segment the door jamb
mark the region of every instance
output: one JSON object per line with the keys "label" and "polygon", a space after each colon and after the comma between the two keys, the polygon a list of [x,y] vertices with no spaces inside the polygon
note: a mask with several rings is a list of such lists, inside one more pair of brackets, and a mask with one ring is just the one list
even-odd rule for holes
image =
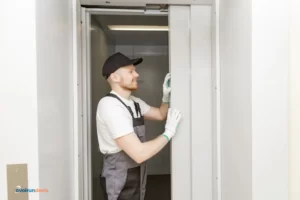
{"label": "door jamb", "polygon": [[[136,15],[145,15],[145,12],[127,9],[104,9],[82,8],[81,13],[81,28],[82,32],[81,45],[81,67],[78,68],[82,70],[77,71],[78,75],[82,80],[82,85],[77,85],[80,83],[73,83],[82,88],[79,90],[82,100],[78,98],[78,105],[74,105],[82,108],[82,113],[76,113],[80,116],[74,116],[74,118],[82,118],[82,131],[77,123],[74,124],[74,132],[81,141],[76,141],[82,144],[82,147],[76,143],[74,148],[80,148],[74,151],[79,152],[75,156],[82,155],[81,162],[83,171],[79,171],[79,177],[83,177],[83,183],[79,184],[79,188],[74,188],[75,190],[79,189],[83,195],[74,198],[80,200],[92,200],[92,180],[91,173],[92,169],[91,160],[91,129],[90,125],[91,113],[91,107],[90,102],[91,98],[90,83],[90,77],[91,73],[90,66],[90,60],[88,55],[90,55],[90,48],[89,46],[90,42],[89,27],[91,14],[105,14],[118,15],[133,14],[132,11]],[[221,200],[221,167],[220,130],[220,80],[220,72],[218,50],[219,49],[218,36],[218,18],[212,21],[212,22],[216,32],[212,34],[212,40],[215,40],[215,44],[212,49],[215,56],[211,59],[215,59],[215,66],[216,70],[212,85],[215,93],[214,105],[215,109],[213,123],[215,127],[215,132],[213,133],[217,139],[216,146],[212,146],[216,152],[214,160],[217,162],[217,168],[214,172],[215,177],[214,183],[217,187],[215,192],[218,193],[213,200]],[[218,17],[218,13],[212,12],[213,16]],[[163,15],[160,13],[152,13],[152,15]],[[212,11],[218,11],[218,9],[217,9]],[[162,14],[168,14],[167,12]],[[78,195],[78,191],[77,193],[74,195]]]}
{"label": "door jamb", "polygon": [[145,12],[144,10],[124,9],[111,9],[89,8],[82,8],[81,12],[82,28],[82,67],[80,72],[82,79],[82,105],[82,122],[83,126],[82,135],[82,149],[83,173],[83,186],[82,190],[84,200],[92,200],[92,171],[91,148],[91,125],[90,120],[92,119],[91,112],[91,90],[90,92],[91,84],[90,82],[91,78],[90,44],[91,41],[89,32],[90,28],[90,20],[92,14],[119,15],[149,15],[153,16],[158,15],[160,16],[169,14],[166,12],[161,13],[159,12]]}

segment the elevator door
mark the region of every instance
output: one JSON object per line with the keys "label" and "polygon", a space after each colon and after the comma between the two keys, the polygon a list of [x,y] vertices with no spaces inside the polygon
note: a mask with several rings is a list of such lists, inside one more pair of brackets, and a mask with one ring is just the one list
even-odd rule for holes
{"label": "elevator door", "polygon": [[178,128],[178,132],[172,141],[171,148],[171,184],[172,200],[180,200],[184,199],[191,200],[212,200],[213,196],[213,151],[212,110],[212,91],[211,36],[212,29],[211,22],[211,6],[190,5],[192,6],[170,6],[169,11],[169,39],[170,43],[169,47],[170,65],[170,69],[172,78],[171,85],[172,90],[171,99],[171,107],[178,108],[182,113],[182,120]]}
{"label": "elevator door", "polygon": [[[214,184],[214,179],[213,148],[213,116],[212,61],[212,25],[211,21],[212,15],[212,6],[194,5],[188,6],[170,5],[169,10],[169,63],[172,79],[171,84],[172,90],[170,107],[177,108],[182,112],[182,119],[178,128],[178,132],[171,142],[171,194],[172,200],[180,200],[184,199],[191,200],[213,200]],[[91,200],[91,169],[90,134],[89,120],[91,111],[88,104],[90,96],[89,85],[88,81],[90,74],[89,70],[90,62],[89,63],[90,52],[88,32],[89,17],[91,12],[86,12],[84,8],[82,11],[83,32],[82,43],[82,67],[81,76],[83,82],[80,93],[83,99],[79,104],[83,105],[83,122],[83,127],[82,134],[79,129],[79,135],[83,136],[79,138],[79,146],[83,145],[79,152],[82,156],[79,161],[81,165],[79,169],[84,169],[79,172],[84,184],[81,187],[83,193],[84,199]]]}

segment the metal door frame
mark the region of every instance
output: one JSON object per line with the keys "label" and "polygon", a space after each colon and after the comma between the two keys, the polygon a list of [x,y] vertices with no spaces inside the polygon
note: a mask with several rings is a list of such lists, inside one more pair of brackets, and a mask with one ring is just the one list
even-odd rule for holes
{"label": "metal door frame", "polygon": [[[141,10],[121,9],[123,10],[92,8],[82,8],[81,13],[81,35],[81,45],[78,47],[81,51],[81,64],[80,68],[77,72],[77,77],[82,80],[76,83],[76,88],[79,87],[79,96],[83,98],[78,99],[77,105],[82,109],[78,109],[77,118],[82,120],[82,126],[75,122],[75,133],[79,144],[75,144],[75,152],[77,152],[75,156],[78,160],[80,166],[78,169],[77,173],[77,178],[83,182],[77,185],[81,195],[75,194],[76,198],[74,199],[83,200],[92,200],[92,188],[91,165],[91,139],[90,134],[91,130],[90,123],[91,110],[90,81],[90,61],[89,57],[90,53],[90,48],[89,46],[90,42],[89,27],[91,14],[116,14],[121,15],[128,14],[145,15]],[[212,119],[214,143],[213,146],[213,187],[213,200],[221,200],[221,190],[220,186],[221,180],[220,134],[219,127],[220,120],[219,116],[220,110],[220,102],[219,98],[220,96],[219,77],[218,46],[218,18],[215,11],[215,7],[211,4],[212,12],[212,44],[211,48],[212,54],[212,87],[213,109]],[[176,199],[172,191],[172,200]],[[155,14],[161,15],[161,13],[151,13]]]}

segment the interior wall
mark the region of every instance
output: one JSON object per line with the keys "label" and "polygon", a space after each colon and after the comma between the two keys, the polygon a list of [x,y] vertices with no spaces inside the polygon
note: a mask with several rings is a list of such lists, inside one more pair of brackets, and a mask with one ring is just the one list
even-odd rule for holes
{"label": "interior wall", "polygon": [[[4,1],[0,3],[4,8],[0,13],[1,30],[0,33],[0,55],[1,53],[0,66],[1,70],[0,77],[0,89],[1,93],[0,104],[0,125],[1,129],[0,134],[0,199],[8,199],[7,189],[7,177],[6,170],[7,164],[28,164],[28,187],[33,188],[47,186],[39,184],[38,146],[38,131],[37,98],[37,81],[36,74],[37,70],[36,55],[36,16],[35,12],[36,0],[30,0],[25,1],[21,0],[15,1]],[[38,200],[40,196],[36,193],[29,193],[29,199],[34,200]],[[21,21],[18,15],[23,16]]]}
{"label": "interior wall", "polygon": [[[120,52],[129,57],[132,58],[142,57],[144,59],[142,63],[137,66],[137,71],[140,75],[138,80],[139,88],[138,90],[131,94],[140,98],[150,105],[153,106],[159,107],[162,101],[162,87],[165,76],[169,71],[169,63],[168,46],[159,46],[149,45],[145,46],[139,45],[120,45],[116,44],[115,52]],[[161,151],[155,156],[148,161],[148,175],[157,174],[170,174],[170,146],[169,144]],[[165,121],[152,121],[146,120],[145,123],[146,128],[147,140],[153,139],[164,132]]]}
{"label": "interior wall", "polygon": [[221,162],[220,130],[220,78],[219,55],[219,0],[214,0],[212,7],[212,24],[211,22],[212,28],[212,61],[211,59],[212,65],[212,70],[211,74],[212,80],[212,129],[213,135],[212,139],[213,149],[213,178],[213,187],[212,200],[219,200],[221,197],[221,168],[222,164]]}
{"label": "interior wall", "polygon": [[300,192],[299,188],[300,184],[300,146],[300,124],[299,122],[300,116],[300,59],[299,55],[300,49],[300,12],[299,14],[300,6],[300,2],[297,0],[289,0],[290,10],[290,45],[289,49],[290,53],[289,82],[289,117],[290,121],[289,128],[289,187],[289,200],[300,200]]}
{"label": "interior wall", "polygon": [[74,152],[73,156],[74,162],[74,172],[73,179],[74,177],[73,186],[74,191],[73,193],[74,197],[72,198],[75,200],[80,200],[84,198],[83,196],[85,192],[80,188],[84,188],[85,183],[83,180],[83,165],[84,165],[82,153],[83,137],[83,122],[82,118],[83,108],[80,102],[84,101],[83,100],[82,89],[83,91],[82,82],[82,76],[80,72],[82,69],[82,64],[81,66],[82,60],[82,39],[81,10],[81,5],[79,0],[72,0],[73,14],[73,38],[72,36],[73,44],[73,54],[72,59],[73,71],[72,69],[73,77],[73,83],[78,83],[73,85],[74,118],[73,116],[74,127],[79,127],[74,129],[73,134],[74,134],[73,143]]}
{"label": "interior wall", "polygon": [[288,42],[288,15],[287,2],[279,0],[273,1],[271,5],[268,0],[237,1],[232,0],[220,1],[220,57],[221,79],[221,124],[222,146],[222,196],[223,200],[250,199],[256,200],[269,199],[279,200],[288,199],[288,62]]}
{"label": "interior wall", "polygon": [[114,51],[114,46],[110,39],[106,35],[92,15],[91,17],[91,28],[90,32],[91,40],[91,81],[92,111],[92,118],[91,122],[92,130],[92,140],[91,138],[92,146],[92,158],[93,198],[99,200],[102,198],[102,191],[99,180],[99,177],[102,171],[103,156],[99,150],[99,146],[98,141],[96,125],[96,116],[97,106],[101,98],[105,96],[111,90],[108,84],[105,79],[102,75],[102,67],[105,61]]}
{"label": "interior wall", "polygon": [[220,13],[219,24],[220,53],[221,99],[221,122],[220,127],[221,133],[221,153],[222,163],[221,170],[222,174],[221,187],[223,200],[252,200],[252,133],[251,104],[252,74],[251,69],[252,65],[251,56],[251,30],[252,17],[251,10],[251,1],[229,0],[221,0],[219,6]]}
{"label": "interior wall", "polygon": [[275,0],[271,3],[267,0],[252,0],[252,161],[252,192],[254,200],[272,199],[273,200],[283,200],[288,199],[288,89],[289,75],[288,77],[289,59],[289,40],[288,1],[282,0]]}
{"label": "interior wall", "polygon": [[[39,195],[41,200],[65,199],[74,199],[73,192],[74,173],[73,152],[73,84],[72,80],[73,76],[72,70],[72,44],[73,40],[72,33],[72,1],[48,0],[44,1],[36,1],[36,10],[35,10],[37,22],[36,30],[37,48],[37,73],[33,73],[37,76],[38,124],[38,139],[39,145],[38,149],[39,171],[39,185],[31,185],[31,187],[36,187],[47,188],[50,192]],[[25,81],[21,81],[22,85],[31,79]],[[22,32],[29,28],[22,28]],[[28,115],[25,119],[29,119]],[[28,13],[30,12],[23,8]]]}

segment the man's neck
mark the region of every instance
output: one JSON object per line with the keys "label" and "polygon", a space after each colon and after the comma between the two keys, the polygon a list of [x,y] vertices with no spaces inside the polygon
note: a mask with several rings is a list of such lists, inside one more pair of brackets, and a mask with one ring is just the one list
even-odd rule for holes
{"label": "man's neck", "polygon": [[122,97],[128,100],[129,100],[130,94],[131,96],[131,91],[129,90],[125,90],[122,88],[118,88],[120,87],[116,88],[112,88],[112,90]]}

